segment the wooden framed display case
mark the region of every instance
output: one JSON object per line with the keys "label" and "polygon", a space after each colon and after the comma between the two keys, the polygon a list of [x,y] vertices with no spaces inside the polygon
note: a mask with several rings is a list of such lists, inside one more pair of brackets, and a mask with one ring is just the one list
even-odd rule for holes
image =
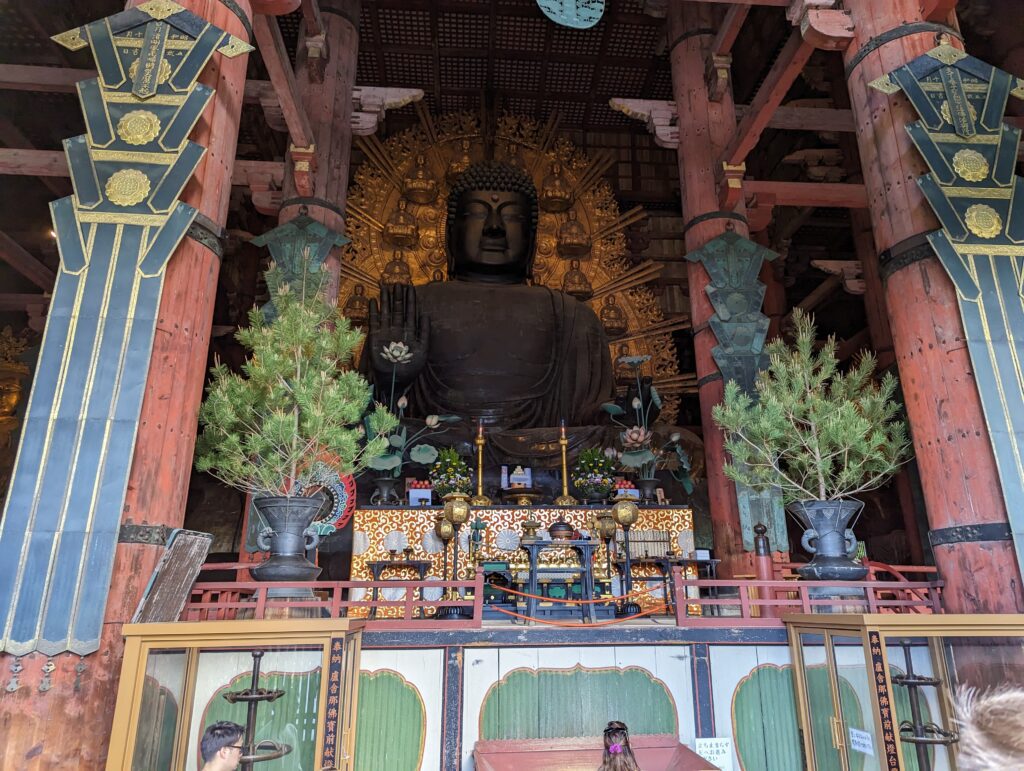
{"label": "wooden framed display case", "polygon": [[785,616],[793,663],[798,713],[808,771],[945,771],[955,769],[958,739],[954,706],[957,689],[966,686],[982,690],[1012,684],[1024,687],[1024,615],[805,614]]}
{"label": "wooden framed display case", "polygon": [[257,621],[217,621],[124,625],[125,648],[106,771],[182,771],[201,767],[199,741],[206,727],[224,719],[247,726],[247,698],[233,695],[251,689],[282,692],[271,699],[261,696],[252,724],[252,733],[239,742],[254,744],[264,740],[291,745],[293,756],[254,764],[261,771],[302,767],[346,771],[353,768],[355,728],[362,622],[343,619],[280,619]]}

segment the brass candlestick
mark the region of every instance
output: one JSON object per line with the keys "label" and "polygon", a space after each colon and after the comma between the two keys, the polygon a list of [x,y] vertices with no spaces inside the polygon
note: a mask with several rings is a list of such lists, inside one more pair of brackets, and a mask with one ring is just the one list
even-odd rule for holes
{"label": "brass candlestick", "polygon": [[564,434],[564,428],[562,428],[562,435],[559,439],[559,444],[561,448],[562,490],[562,494],[554,500],[554,504],[558,506],[573,506],[578,505],[578,500],[569,495],[568,488],[567,453],[568,440]]}
{"label": "brass candlestick", "polygon": [[485,443],[485,439],[480,431],[474,441],[477,448],[477,494],[470,499],[470,503],[475,506],[488,506],[492,505],[492,500],[483,493],[483,450]]}

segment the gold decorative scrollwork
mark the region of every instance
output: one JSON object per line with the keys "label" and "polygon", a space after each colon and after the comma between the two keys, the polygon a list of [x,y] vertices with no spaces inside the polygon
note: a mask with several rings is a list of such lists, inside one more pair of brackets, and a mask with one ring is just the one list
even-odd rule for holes
{"label": "gold decorative scrollwork", "polygon": [[952,161],[954,170],[962,179],[972,182],[979,182],[984,180],[988,177],[990,169],[988,162],[982,154],[973,149],[962,149],[955,154]]}
{"label": "gold decorative scrollwork", "polygon": [[965,222],[969,230],[978,237],[989,239],[994,238],[1002,232],[1003,223],[1001,217],[995,209],[985,204],[974,204],[969,207],[965,214]]}
{"label": "gold decorative scrollwork", "polygon": [[114,173],[106,182],[105,191],[107,198],[116,205],[126,207],[135,205],[146,199],[150,192],[151,186],[149,178],[142,172],[136,169],[123,169]]}
{"label": "gold decorative scrollwork", "polygon": [[147,110],[133,110],[122,116],[117,125],[117,133],[122,140],[131,145],[144,145],[154,140],[160,134],[161,126],[158,116]]}
{"label": "gold decorative scrollwork", "polygon": [[[625,317],[624,326],[611,348],[613,358],[622,354],[620,347],[626,346],[626,354],[651,356],[642,371],[657,382],[679,377],[678,365],[670,331],[659,333],[647,331],[664,320],[658,299],[645,285],[627,281],[613,291],[601,291],[634,267],[626,258],[625,226],[610,186],[602,177],[598,164],[565,138],[556,138],[533,119],[513,115],[500,116],[494,141],[496,159],[527,169],[534,181],[542,204],[539,215],[533,283],[561,290],[571,269],[580,271],[595,295],[587,302],[598,315],[610,297]],[[390,279],[407,264],[414,285],[444,279],[447,193],[456,173],[484,157],[482,133],[477,113],[452,113],[435,118],[423,117],[424,125],[392,136],[383,142],[371,137],[363,143],[369,160],[358,168],[348,195],[347,235],[352,239],[343,268],[338,302],[343,308],[361,283],[369,296],[378,292],[377,282]],[[667,395],[660,420],[669,424],[677,420],[679,396]],[[579,273],[570,274],[570,287],[584,287]]]}

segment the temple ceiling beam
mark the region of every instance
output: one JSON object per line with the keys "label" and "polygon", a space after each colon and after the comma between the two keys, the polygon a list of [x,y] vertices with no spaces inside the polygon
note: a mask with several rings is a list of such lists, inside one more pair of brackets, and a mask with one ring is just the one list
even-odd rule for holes
{"label": "temple ceiling beam", "polygon": [[728,9],[711,47],[711,57],[729,55],[735,42],[750,11],[750,6],[743,4],[734,4]]}
{"label": "temple ceiling beam", "polygon": [[292,143],[299,148],[310,148],[314,143],[313,132],[300,96],[293,69],[279,26],[275,19],[265,15],[256,15],[253,21],[254,34],[263,61],[280,104],[283,115]]}
{"label": "temple ceiling beam", "polygon": [[22,311],[27,313],[31,313],[47,306],[50,301],[48,295],[25,293],[0,293],[0,312],[15,312]]}
{"label": "temple ceiling beam", "polygon": [[49,291],[53,286],[55,279],[55,273],[3,231],[0,231],[0,259],[41,289]]}

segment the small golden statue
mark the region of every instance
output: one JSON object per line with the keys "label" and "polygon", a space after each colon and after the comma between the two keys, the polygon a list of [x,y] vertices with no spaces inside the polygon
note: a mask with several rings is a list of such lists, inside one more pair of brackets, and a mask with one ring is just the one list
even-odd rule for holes
{"label": "small golden statue", "polygon": [[561,163],[554,162],[551,168],[551,173],[543,179],[539,196],[539,205],[544,211],[553,212],[564,212],[571,208],[573,201],[573,195],[568,183],[562,173]]}
{"label": "small golden statue", "polygon": [[636,378],[636,373],[633,366],[623,361],[624,357],[630,357],[629,345],[624,343],[618,346],[618,354],[614,357],[615,365],[615,378],[618,384],[631,384],[635,382]]}
{"label": "small golden statue", "polygon": [[363,329],[367,326],[369,318],[369,301],[365,294],[365,286],[361,283],[355,285],[352,293],[345,303],[342,313],[357,328]]}
{"label": "small golden statue", "polygon": [[408,203],[404,198],[398,200],[398,206],[386,224],[383,231],[383,241],[390,246],[400,248],[414,248],[418,242],[418,228],[416,220],[408,210]]}
{"label": "small golden statue", "polygon": [[505,157],[505,162],[509,164],[525,170],[527,165],[521,153],[519,144],[511,141],[506,144]]}
{"label": "small golden statue", "polygon": [[425,154],[418,154],[411,172],[403,181],[403,195],[408,200],[421,205],[432,203],[438,196],[438,183],[427,166]]}
{"label": "small golden statue", "polygon": [[382,272],[380,280],[381,285],[398,284],[412,285],[412,275],[410,267],[405,258],[404,253],[400,250],[395,250],[393,257],[385,266]]}
{"label": "small golden statue", "polygon": [[607,335],[611,338],[619,337],[625,334],[628,329],[628,323],[624,312],[616,303],[614,295],[609,295],[605,298],[604,305],[600,312],[599,317]]}
{"label": "small golden statue", "polygon": [[454,154],[447,168],[445,176],[448,183],[451,184],[472,164],[471,153],[470,154],[471,143],[469,139],[463,138],[460,142],[460,151]]}
{"label": "small golden statue", "polygon": [[578,219],[575,210],[571,209],[568,212],[568,218],[559,228],[557,235],[557,253],[564,258],[573,257],[583,258],[589,255],[591,251],[591,239]]}
{"label": "small golden statue", "polygon": [[565,274],[563,279],[562,290],[565,293],[575,297],[582,302],[589,300],[593,295],[593,289],[591,283],[581,269],[579,260],[570,260],[570,268]]}

